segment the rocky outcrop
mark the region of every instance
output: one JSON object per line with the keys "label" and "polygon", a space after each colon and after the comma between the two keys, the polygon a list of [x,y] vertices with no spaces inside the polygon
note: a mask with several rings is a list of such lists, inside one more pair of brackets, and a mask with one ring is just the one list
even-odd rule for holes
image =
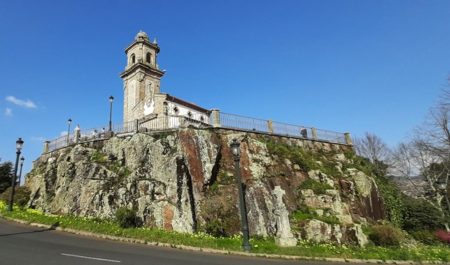
{"label": "rocky outcrop", "polygon": [[218,129],[197,129],[189,128],[171,132],[143,133],[80,144],[44,154],[35,161],[33,169],[27,178],[26,184],[32,192],[30,205],[50,213],[68,214],[106,218],[113,218],[117,209],[121,207],[134,208],[145,226],[190,233],[204,231],[216,235],[232,235],[240,231],[237,189],[233,173],[233,161],[229,144],[235,137],[241,141],[241,174],[244,183],[250,233],[256,235],[277,237],[284,245],[291,245],[297,240],[291,236],[318,242],[355,243],[363,244],[367,241],[358,224],[368,221],[383,218],[383,210],[377,187],[373,179],[353,165],[351,147],[327,143]]}

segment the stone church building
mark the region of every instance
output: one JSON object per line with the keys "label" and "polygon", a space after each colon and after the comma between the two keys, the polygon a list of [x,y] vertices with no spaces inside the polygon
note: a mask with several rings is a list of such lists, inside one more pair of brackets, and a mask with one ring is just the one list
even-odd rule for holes
{"label": "stone church building", "polygon": [[210,110],[201,107],[165,93],[160,93],[160,79],[164,76],[165,72],[159,69],[157,62],[158,54],[160,49],[156,41],[151,42],[148,35],[144,32],[140,31],[136,36],[134,40],[125,50],[127,58],[127,63],[125,69],[120,75],[124,83],[124,113],[123,120],[125,125],[134,121],[145,122],[163,116],[174,116],[185,117],[205,124],[209,124],[209,120]]}

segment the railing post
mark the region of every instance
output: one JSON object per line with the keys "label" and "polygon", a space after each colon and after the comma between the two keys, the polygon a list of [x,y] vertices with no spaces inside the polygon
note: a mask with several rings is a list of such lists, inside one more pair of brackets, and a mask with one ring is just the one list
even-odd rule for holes
{"label": "railing post", "polygon": [[348,145],[353,145],[350,133],[346,132],[345,134],[344,132],[345,139],[345,143]]}
{"label": "railing post", "polygon": [[74,139],[74,143],[78,143],[80,140],[81,132],[80,134],[80,129],[77,125],[75,132]]}
{"label": "railing post", "polygon": [[137,118],[135,121],[135,132],[138,133],[139,131],[139,121]]}
{"label": "railing post", "polygon": [[43,153],[48,153],[49,151],[49,145],[50,141],[46,140],[48,141],[44,141],[44,144]]}
{"label": "railing post", "polygon": [[268,131],[271,135],[272,134],[274,133],[273,126],[273,121],[271,120],[269,120],[267,121]]}
{"label": "railing post", "polygon": [[211,110],[213,127],[218,128],[216,127],[221,127],[220,120],[220,110],[218,109],[213,109]]}
{"label": "railing post", "polygon": [[311,128],[312,137],[315,141],[316,140],[318,139],[317,134],[317,129],[315,128]]}

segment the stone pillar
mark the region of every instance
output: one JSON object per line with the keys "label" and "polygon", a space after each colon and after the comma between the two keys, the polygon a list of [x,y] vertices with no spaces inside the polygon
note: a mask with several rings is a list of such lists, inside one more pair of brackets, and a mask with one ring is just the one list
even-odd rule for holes
{"label": "stone pillar", "polygon": [[80,126],[79,128],[78,124],[74,130],[74,142],[77,143],[80,141],[80,137],[81,135],[80,130]]}
{"label": "stone pillar", "polygon": [[293,235],[291,231],[289,219],[289,214],[283,201],[283,196],[286,192],[279,186],[275,186],[274,190],[272,191],[275,201],[274,205],[275,209],[274,214],[275,214],[277,231],[276,234],[275,242],[278,246],[285,247],[291,247],[297,245],[297,239]]}
{"label": "stone pillar", "polygon": [[345,134],[344,132],[345,139],[345,143],[348,145],[353,145],[350,133],[346,132]]}
{"label": "stone pillar", "polygon": [[163,103],[163,116],[162,114],[163,120],[163,129],[165,129],[169,128],[169,117],[168,115],[169,111],[168,107],[168,103],[169,102],[165,101]]}
{"label": "stone pillar", "polygon": [[271,135],[272,134],[274,133],[273,126],[273,121],[271,120],[269,120],[267,121],[268,131]]}
{"label": "stone pillar", "polygon": [[183,116],[179,116],[178,119],[179,127],[181,128],[185,128],[186,126],[186,118]]}
{"label": "stone pillar", "polygon": [[220,120],[220,110],[218,109],[213,109],[211,110],[212,120],[212,124],[214,128],[216,128],[221,127]]}
{"label": "stone pillar", "polygon": [[44,144],[43,153],[48,153],[49,151],[49,145],[50,141],[44,141]]}
{"label": "stone pillar", "polygon": [[317,134],[317,129],[315,128],[311,128],[312,137],[315,141],[316,140],[318,139]]}

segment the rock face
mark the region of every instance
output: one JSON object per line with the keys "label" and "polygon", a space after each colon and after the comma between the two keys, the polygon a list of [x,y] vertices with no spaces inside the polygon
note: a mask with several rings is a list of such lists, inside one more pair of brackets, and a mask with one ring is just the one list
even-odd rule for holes
{"label": "rock face", "polygon": [[149,134],[140,133],[125,137],[116,137],[106,140],[80,144],[45,154],[35,161],[33,169],[28,176],[26,184],[32,192],[30,205],[51,213],[107,218],[113,218],[117,209],[123,207],[134,208],[145,226],[190,233],[204,231],[216,235],[232,235],[240,232],[237,189],[233,175],[233,160],[229,144],[234,137],[241,141],[241,173],[245,188],[250,234],[285,238],[282,244],[292,245],[297,240],[290,235],[298,238],[321,242],[352,243],[365,244],[367,240],[358,224],[383,218],[383,209],[376,184],[372,178],[353,166],[351,147],[326,143],[217,129],[189,129]]}

